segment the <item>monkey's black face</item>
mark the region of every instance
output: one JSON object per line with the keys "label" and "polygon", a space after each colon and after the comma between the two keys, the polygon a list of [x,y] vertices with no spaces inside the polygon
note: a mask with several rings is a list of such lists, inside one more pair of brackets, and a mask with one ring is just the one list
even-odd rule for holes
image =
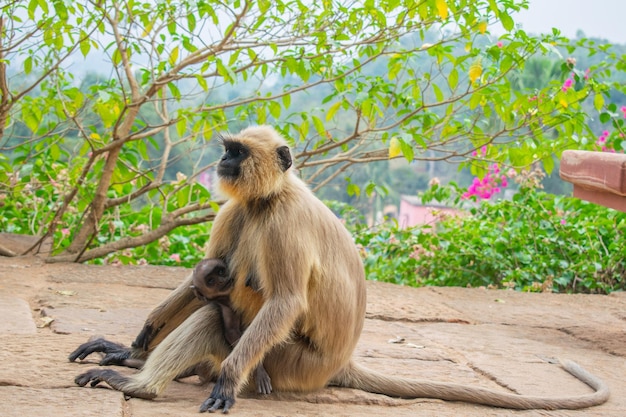
{"label": "monkey's black face", "polygon": [[225,151],[218,164],[217,171],[219,177],[226,178],[231,178],[233,179],[239,177],[241,170],[241,164],[250,154],[249,148],[239,142],[225,139],[224,144]]}

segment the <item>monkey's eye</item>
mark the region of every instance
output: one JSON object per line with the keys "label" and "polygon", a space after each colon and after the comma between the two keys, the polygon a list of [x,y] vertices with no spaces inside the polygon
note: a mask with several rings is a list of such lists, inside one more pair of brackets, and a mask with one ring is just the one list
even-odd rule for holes
{"label": "monkey's eye", "polygon": [[216,269],[216,273],[220,276],[226,276],[226,269],[221,267]]}

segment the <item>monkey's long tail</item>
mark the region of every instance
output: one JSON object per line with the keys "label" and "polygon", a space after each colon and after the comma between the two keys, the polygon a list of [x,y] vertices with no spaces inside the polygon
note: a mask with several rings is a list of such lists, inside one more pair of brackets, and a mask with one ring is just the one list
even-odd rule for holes
{"label": "monkey's long tail", "polygon": [[572,375],[594,389],[595,393],[571,397],[551,398],[520,395],[495,391],[478,387],[470,387],[452,383],[441,383],[388,376],[352,362],[338,375],[333,379],[333,383],[339,386],[360,389],[365,391],[403,398],[433,398],[452,401],[458,401],[512,409],[579,409],[604,404],[608,399],[610,394],[608,386],[600,379],[588,372],[577,364],[571,361],[562,361],[561,366]]}

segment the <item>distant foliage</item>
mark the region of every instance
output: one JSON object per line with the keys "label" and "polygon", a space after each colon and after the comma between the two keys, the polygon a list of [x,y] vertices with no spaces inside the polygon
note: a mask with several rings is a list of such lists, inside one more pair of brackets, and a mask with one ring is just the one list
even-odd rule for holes
{"label": "distant foliage", "polygon": [[[499,288],[512,288],[523,291],[538,291],[604,293],[626,289],[626,214],[569,197],[555,196],[536,189],[538,178],[533,174],[528,174],[512,200],[484,201],[459,216],[442,216],[438,224],[402,229],[395,224],[386,224],[372,229],[353,223],[356,239],[361,248],[368,279],[413,286],[489,286]],[[435,186],[429,197],[441,198],[459,195],[462,190]]]}

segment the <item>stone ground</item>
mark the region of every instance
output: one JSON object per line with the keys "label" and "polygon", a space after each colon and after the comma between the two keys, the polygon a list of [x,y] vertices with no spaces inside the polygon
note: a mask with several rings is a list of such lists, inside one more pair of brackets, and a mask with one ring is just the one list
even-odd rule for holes
{"label": "stone ground", "polygon": [[[531,395],[558,396],[583,394],[591,390],[549,361],[557,357],[574,360],[606,381],[611,389],[611,399],[602,406],[580,411],[515,411],[437,400],[401,400],[354,390],[333,388],[310,394],[273,394],[267,397],[250,396],[239,398],[232,413],[239,416],[416,416],[622,416],[626,415],[626,293],[616,293],[609,296],[591,295],[524,294],[510,291],[456,288],[409,288],[368,281],[368,304],[365,328],[355,355],[358,362],[394,375],[460,383]],[[201,386],[193,378],[180,382],[172,382],[164,394],[156,400],[124,399],[123,395],[105,387],[94,389],[77,387],[72,381],[77,374],[96,365],[97,357],[89,358],[83,363],[69,363],[67,357],[70,352],[93,335],[101,335],[122,343],[131,343],[149,311],[175,287],[189,271],[182,268],[93,266],[70,264],[47,264],[37,257],[0,258],[0,392],[0,417],[122,416],[126,417],[195,416],[210,387]]]}

